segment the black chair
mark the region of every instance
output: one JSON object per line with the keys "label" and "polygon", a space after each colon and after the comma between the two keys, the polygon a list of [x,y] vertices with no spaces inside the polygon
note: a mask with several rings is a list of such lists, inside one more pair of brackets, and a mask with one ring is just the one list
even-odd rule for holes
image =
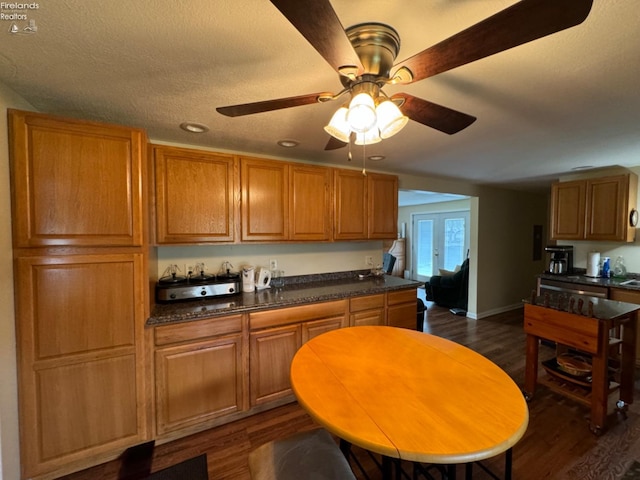
{"label": "black chair", "polygon": [[396,261],[396,257],[393,255],[388,253],[384,253],[383,256],[383,271],[387,274],[391,275]]}
{"label": "black chair", "polygon": [[468,303],[469,259],[467,258],[463,263],[459,271],[451,275],[441,275],[432,276],[425,286],[426,300],[435,302],[437,305],[450,308],[460,309],[466,312]]}

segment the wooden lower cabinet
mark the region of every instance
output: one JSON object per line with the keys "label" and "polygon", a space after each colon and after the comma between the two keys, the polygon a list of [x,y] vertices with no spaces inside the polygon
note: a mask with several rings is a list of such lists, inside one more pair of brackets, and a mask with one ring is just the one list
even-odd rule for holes
{"label": "wooden lower cabinet", "polygon": [[251,407],[292,396],[289,375],[290,364],[295,354],[302,344],[317,335],[333,329],[346,327],[348,323],[348,300],[334,301],[252,313],[249,315],[250,335],[249,347],[250,403]]}
{"label": "wooden lower cabinet", "polygon": [[156,432],[159,437],[179,431],[189,432],[203,429],[220,417],[242,411],[246,408],[245,395],[245,378],[243,366],[243,351],[242,318],[240,314],[234,316],[208,319],[192,322],[156,327],[155,334]]}
{"label": "wooden lower cabinet", "polygon": [[417,324],[417,293],[416,289],[403,290],[390,292],[387,293],[387,324],[391,326],[416,330]]}
{"label": "wooden lower cabinet", "polygon": [[350,326],[377,325],[385,325],[385,294],[377,294],[367,296],[350,298]]}
{"label": "wooden lower cabinet", "polygon": [[301,325],[294,324],[280,327],[271,328],[256,332],[250,333],[250,394],[251,406],[257,405],[280,399],[292,394],[289,378],[289,367],[294,356],[301,344]]}
{"label": "wooden lower cabinet", "polygon": [[16,259],[17,322],[22,476],[27,479],[53,473],[68,473],[100,462],[132,445],[148,440],[149,427],[146,409],[146,392],[144,350],[144,324],[146,313],[141,301],[146,271],[143,254],[101,253],[95,254],[52,256],[24,256]]}

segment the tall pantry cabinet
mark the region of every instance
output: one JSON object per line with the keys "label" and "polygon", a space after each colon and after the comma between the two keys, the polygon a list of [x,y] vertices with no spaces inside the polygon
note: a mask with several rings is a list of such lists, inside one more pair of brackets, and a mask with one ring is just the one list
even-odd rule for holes
{"label": "tall pantry cabinet", "polygon": [[148,314],[148,248],[145,159],[146,137],[142,130],[59,118],[30,112],[9,110],[14,266],[15,285],[21,466],[23,478],[49,477],[74,471],[116,455],[129,446],[140,443],[150,437],[145,403],[148,397],[144,357],[144,324]]}

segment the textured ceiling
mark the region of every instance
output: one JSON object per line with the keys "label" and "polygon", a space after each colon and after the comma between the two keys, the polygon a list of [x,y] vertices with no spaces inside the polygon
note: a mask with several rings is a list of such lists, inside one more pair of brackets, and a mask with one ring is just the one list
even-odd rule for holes
{"label": "textured ceiling", "polygon": [[[39,111],[146,128],[151,139],[281,158],[305,159],[326,164],[347,165],[347,149],[323,151],[329,136],[322,130],[339,104],[330,102],[235,118],[221,116],[215,107],[341,89],[338,75],[268,0],[193,0],[186,2],[159,0],[114,1],[80,0],[42,0],[38,9],[25,12],[27,19],[15,21],[21,32],[9,33],[12,21],[0,21],[2,44],[0,51],[0,81],[21,95]],[[539,185],[581,166],[640,165],[640,10],[636,0],[595,0],[589,17],[580,25],[407,86],[385,88],[388,94],[402,91],[477,117],[476,123],[452,137],[412,121],[397,136],[366,148],[366,155],[383,154],[387,159],[368,166],[381,170],[458,178],[476,183],[521,186]],[[507,0],[332,0],[332,4],[344,26],[370,21],[388,23],[400,33],[402,45],[397,60],[402,60],[515,3]],[[184,132],[177,126],[186,120],[206,124],[210,130],[201,135]],[[295,139],[301,143],[296,149],[284,149],[275,143],[281,139]],[[362,147],[355,148],[353,164],[362,162]],[[37,32],[23,33],[30,20]]]}

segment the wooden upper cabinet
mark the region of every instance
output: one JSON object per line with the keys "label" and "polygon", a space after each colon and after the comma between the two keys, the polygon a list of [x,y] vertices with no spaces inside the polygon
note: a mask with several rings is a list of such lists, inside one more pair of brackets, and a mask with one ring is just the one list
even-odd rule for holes
{"label": "wooden upper cabinet", "polygon": [[337,169],[334,175],[334,204],[335,210],[334,233],[335,240],[380,239],[397,239],[398,195],[398,181],[397,176],[374,173],[369,173],[365,176],[361,171]]}
{"label": "wooden upper cabinet", "polygon": [[551,239],[584,239],[585,224],[586,188],[586,183],[583,179],[579,181],[559,182],[552,184],[551,217],[552,226],[551,233]]}
{"label": "wooden upper cabinet", "polygon": [[236,220],[239,216],[238,205],[239,185],[237,159],[232,155],[165,146],[155,145],[151,148],[155,170],[156,242],[162,244],[233,242],[236,238]]}
{"label": "wooden upper cabinet", "polygon": [[241,193],[242,241],[281,241],[288,240],[289,232],[289,174],[290,164],[284,162],[263,160],[243,157],[240,161]]}
{"label": "wooden upper cabinet", "polygon": [[60,118],[29,112],[9,110],[9,128],[13,207],[13,233],[14,247],[81,246],[142,246],[145,240],[146,222],[143,207],[144,176],[143,172],[146,138],[144,130]]}
{"label": "wooden upper cabinet", "polygon": [[289,238],[293,240],[308,241],[327,241],[331,239],[332,218],[331,173],[330,168],[312,166],[301,164],[290,164],[290,200],[289,204],[290,212]]}
{"label": "wooden upper cabinet", "polygon": [[587,197],[586,238],[593,240],[618,241],[633,241],[635,237],[635,227],[631,227],[629,223],[629,216],[631,209],[636,207],[637,193],[637,176],[633,174],[627,174],[587,180]]}
{"label": "wooden upper cabinet", "polygon": [[636,208],[637,194],[637,176],[631,173],[565,182],[559,182],[552,185],[551,207],[552,239],[610,241],[618,241],[631,242],[635,237],[635,228],[629,224],[629,215],[632,209]]}
{"label": "wooden upper cabinet", "polygon": [[393,239],[397,238],[398,198],[398,180],[397,176],[372,173],[367,173],[367,179],[368,185],[367,189],[368,207],[368,239]]}
{"label": "wooden upper cabinet", "polygon": [[333,235],[335,240],[356,240],[367,239],[367,230],[368,226],[367,217],[367,184],[366,177],[359,171],[354,170],[336,169],[334,173],[334,233]]}

